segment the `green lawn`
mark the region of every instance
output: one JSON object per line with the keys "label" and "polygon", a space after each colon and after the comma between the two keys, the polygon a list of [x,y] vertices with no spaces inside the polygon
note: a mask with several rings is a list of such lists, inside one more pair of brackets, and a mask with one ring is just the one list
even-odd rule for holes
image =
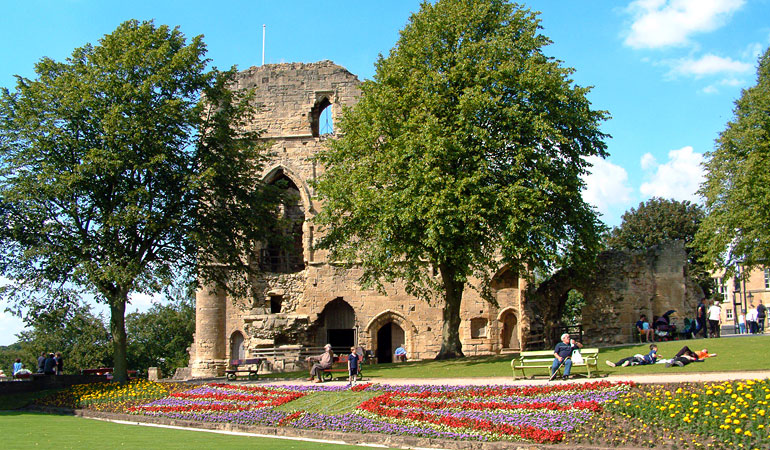
{"label": "green lawn", "polygon": [[343,450],[370,448],[357,446],[244,436],[236,436],[206,432],[119,424],[70,416],[53,415],[11,411],[0,411],[0,435],[5,449],[26,449],[34,447],[77,449],[115,448],[120,447],[140,449],[144,448],[181,449],[233,449],[256,448],[276,450],[303,449]]}
{"label": "green lawn", "polygon": [[[643,366],[611,368],[605,364],[605,360],[616,361],[624,357],[639,353],[644,354],[649,353],[648,344],[632,345],[601,349],[599,355],[601,371],[605,373],[658,373],[739,371],[768,370],[767,359],[756,357],[770,352],[770,334],[762,336],[725,337],[717,339],[700,339],[665,342],[658,343],[660,356],[670,358],[683,346],[687,345],[693,350],[699,350],[705,347],[712,353],[718,353],[717,357],[708,359],[701,363],[694,363],[682,368],[667,368],[662,364]],[[512,355],[500,356],[472,357],[446,361],[421,361],[363,366],[365,380],[377,382],[377,378],[442,378],[465,377],[512,377],[511,363]],[[288,378],[303,378],[307,376],[306,372],[279,375]]]}

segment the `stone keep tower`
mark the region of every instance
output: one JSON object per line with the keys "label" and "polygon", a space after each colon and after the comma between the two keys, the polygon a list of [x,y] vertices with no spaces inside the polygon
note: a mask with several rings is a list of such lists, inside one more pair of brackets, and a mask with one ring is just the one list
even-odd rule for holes
{"label": "stone keep tower", "polygon": [[[338,349],[358,345],[373,351],[381,362],[390,361],[396,347],[403,343],[411,360],[434,357],[441,346],[442,305],[429,305],[408,295],[399,283],[387,286],[385,295],[373,290],[362,290],[356,283],[361,271],[354,269],[343,269],[327,260],[325,252],[312,250],[317,233],[312,221],[320,205],[310,185],[324,170],[311,159],[334,134],[325,134],[324,110],[331,108],[332,123],[341,113],[342,106],[353,106],[360,94],[360,82],[355,75],[328,60],[315,63],[291,63],[253,67],[238,74],[236,89],[255,88],[259,112],[252,125],[253,130],[264,130],[263,137],[269,144],[273,156],[265,167],[264,180],[291,191],[298,201],[281,212],[291,225],[285,232],[291,234],[294,244],[290,250],[266,243],[261,250],[259,262],[262,274],[254,281],[257,293],[254,298],[231,298],[205,287],[196,295],[196,335],[191,351],[191,372],[194,377],[221,375],[229,359],[247,357],[258,348],[301,345],[322,346],[328,342]],[[469,355],[497,353],[506,348],[519,349],[521,340],[521,296],[525,281],[510,270],[504,269],[494,276],[492,285],[499,307],[494,307],[479,297],[474,289],[465,289],[463,301],[461,336],[464,354]],[[273,370],[293,369],[274,365]]]}

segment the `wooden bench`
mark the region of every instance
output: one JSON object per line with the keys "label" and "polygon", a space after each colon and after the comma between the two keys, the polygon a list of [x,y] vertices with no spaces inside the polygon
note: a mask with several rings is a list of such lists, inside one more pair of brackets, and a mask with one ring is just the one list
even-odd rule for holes
{"label": "wooden bench", "polygon": [[[554,358],[554,352],[551,350],[543,350],[541,351],[525,351],[520,353],[517,357],[512,360],[511,364],[514,379],[526,378],[526,371],[537,371],[537,369],[546,369],[546,375],[550,376],[550,369],[552,366]],[[598,360],[599,348],[582,348],[580,352],[584,360],[582,364],[577,364],[573,362],[572,369],[586,367],[587,373],[587,377],[591,378],[593,372],[598,372]],[[521,372],[521,376],[517,376],[517,371]],[[563,366],[559,368],[560,374],[563,369]],[[529,377],[534,379],[534,373]]]}
{"label": "wooden bench", "polygon": [[[104,375],[109,379],[111,379],[114,368],[112,367],[101,367],[103,368],[89,369],[81,369],[81,375],[95,375],[100,376]],[[128,370],[127,373],[129,378],[136,378],[137,374],[137,370]]]}
{"label": "wooden bench", "polygon": [[[232,381],[237,379],[238,376],[246,377],[250,380],[254,380],[258,379],[258,371],[260,366],[264,359],[260,358],[253,358],[249,359],[235,359],[231,360],[231,364],[234,368],[225,371],[227,379]],[[242,367],[247,366],[249,367]]]}
{"label": "wooden bench", "polygon": [[[331,381],[334,373],[344,373],[346,379],[349,375],[348,364],[348,355],[342,355],[340,356],[335,356],[334,358],[332,367],[327,369],[322,369],[323,377],[323,381]],[[362,361],[359,360],[358,369],[358,380],[362,379]]]}

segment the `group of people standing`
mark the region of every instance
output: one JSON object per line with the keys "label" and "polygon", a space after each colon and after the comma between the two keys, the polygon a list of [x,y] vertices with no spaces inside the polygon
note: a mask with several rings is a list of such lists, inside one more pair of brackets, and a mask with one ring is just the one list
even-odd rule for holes
{"label": "group of people standing", "polygon": [[61,375],[63,372],[63,358],[60,352],[50,353],[42,352],[37,361],[38,365],[38,369],[37,373],[40,373],[48,375]]}
{"label": "group of people standing", "polygon": [[[63,374],[63,358],[61,352],[52,353],[42,352],[37,359],[37,374],[54,375],[59,375]],[[33,374],[30,370],[25,367],[20,358],[16,358],[12,366],[12,374],[14,378]]]}
{"label": "group of people standing", "polygon": [[[696,318],[698,322],[698,334],[702,334],[703,337],[720,337],[720,329],[722,324],[721,317],[721,308],[716,300],[707,308],[705,300],[701,300],[697,308],[696,314]],[[747,312],[742,308],[737,311],[738,334],[755,334],[764,333],[765,323],[767,315],[767,309],[764,304],[760,302],[756,307],[752,301]],[[708,320],[708,333],[705,325]]]}
{"label": "group of people standing", "polygon": [[744,313],[742,309],[738,315],[739,333],[742,334],[755,334],[764,333],[765,323],[767,312],[765,305],[761,303],[755,307],[753,303],[751,303],[748,312]]}
{"label": "group of people standing", "polygon": [[696,310],[696,315],[697,327],[695,335],[705,337],[717,338],[721,336],[721,327],[722,323],[721,316],[721,308],[718,301],[714,300],[711,305],[707,307],[705,299],[701,299]]}

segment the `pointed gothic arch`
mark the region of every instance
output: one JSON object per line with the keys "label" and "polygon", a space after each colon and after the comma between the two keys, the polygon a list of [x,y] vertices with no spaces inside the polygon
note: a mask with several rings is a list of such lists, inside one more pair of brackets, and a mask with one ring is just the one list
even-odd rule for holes
{"label": "pointed gothic arch", "polygon": [[[373,350],[378,356],[378,362],[389,362],[397,345],[403,344],[408,356],[415,354],[415,347],[414,338],[417,332],[416,328],[413,323],[400,313],[389,309],[379,313],[370,320],[364,329],[368,336]],[[385,361],[381,360],[385,356]]]}

